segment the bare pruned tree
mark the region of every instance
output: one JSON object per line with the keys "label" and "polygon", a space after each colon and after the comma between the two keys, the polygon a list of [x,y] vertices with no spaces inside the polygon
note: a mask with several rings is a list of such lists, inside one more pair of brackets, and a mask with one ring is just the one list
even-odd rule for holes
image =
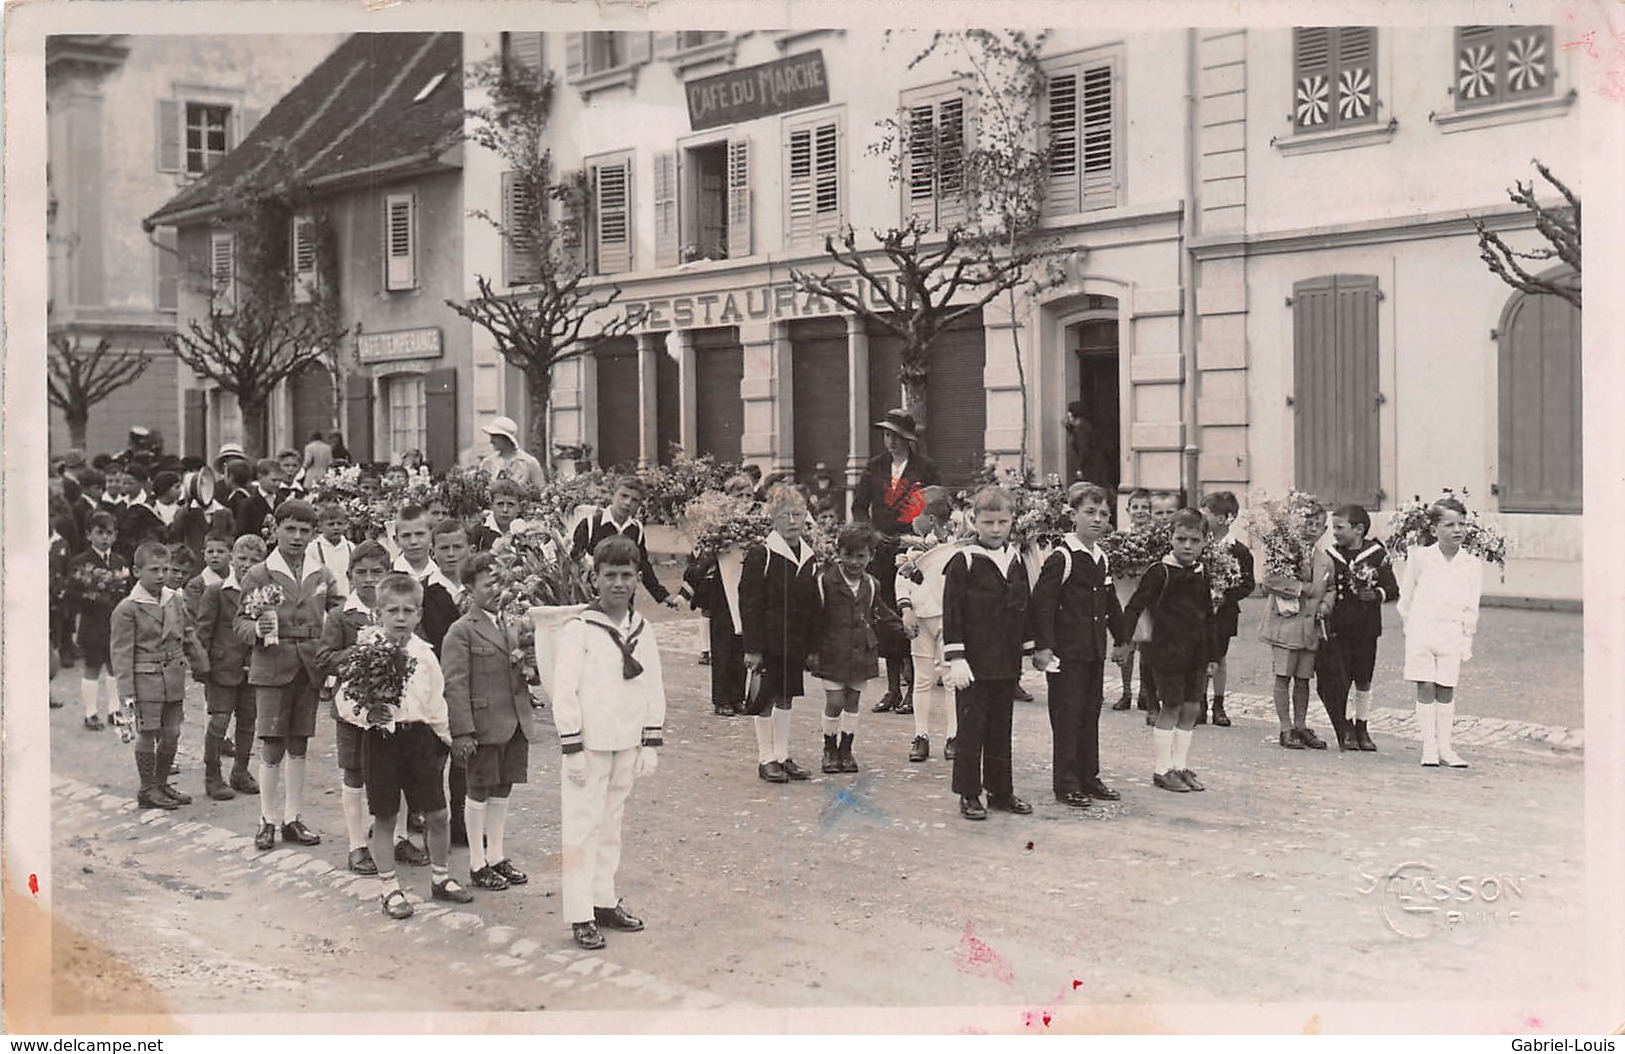
{"label": "bare pruned tree", "polygon": [[[1481,257],[1492,272],[1509,286],[1530,294],[1558,296],[1578,308],[1582,307],[1581,270],[1581,200],[1543,164],[1537,159],[1532,162],[1543,179],[1560,193],[1566,205],[1544,205],[1537,199],[1535,183],[1519,181],[1507,192],[1511,201],[1529,211],[1534,221],[1535,231],[1545,240],[1546,245],[1523,251],[1512,249],[1498,233],[1488,229],[1482,220],[1475,220]],[[1563,265],[1567,270],[1554,274],[1548,270],[1553,263]],[[1543,276],[1524,266],[1526,262],[1535,266],[1535,271],[1549,271]]]}
{"label": "bare pruned tree", "polygon": [[105,338],[99,339],[93,349],[85,350],[78,337],[58,336],[51,338],[47,364],[48,397],[50,402],[64,412],[70,431],[71,445],[81,449],[85,447],[89,414],[92,408],[119,389],[137,380],[152,362],[147,351],[115,351],[111,342]]}

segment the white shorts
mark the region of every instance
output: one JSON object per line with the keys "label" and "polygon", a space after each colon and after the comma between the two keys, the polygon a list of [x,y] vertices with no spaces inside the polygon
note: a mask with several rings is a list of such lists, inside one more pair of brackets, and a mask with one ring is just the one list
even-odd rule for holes
{"label": "white shorts", "polygon": [[1461,622],[1448,621],[1418,620],[1407,626],[1405,632],[1404,678],[1409,681],[1430,683],[1452,688],[1458,684],[1463,652],[1466,646],[1465,630]]}

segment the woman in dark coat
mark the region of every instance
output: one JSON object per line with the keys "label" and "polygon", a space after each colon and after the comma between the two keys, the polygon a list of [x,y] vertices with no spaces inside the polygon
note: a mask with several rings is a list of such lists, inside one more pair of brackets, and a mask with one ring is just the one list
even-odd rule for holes
{"label": "woman in dark coat", "polygon": [[[942,483],[938,466],[917,450],[920,441],[914,417],[900,409],[892,409],[874,426],[881,431],[886,450],[869,459],[853,493],[853,522],[869,522],[877,533],[874,559],[869,570],[878,583],[880,599],[891,609],[896,610],[895,581],[899,536],[909,532],[910,526],[925,504],[924,487]],[[886,661],[887,691],[873,709],[878,712],[912,713],[913,670],[906,637],[902,639],[900,648],[894,640],[881,652]],[[907,697],[902,686],[909,685]]]}

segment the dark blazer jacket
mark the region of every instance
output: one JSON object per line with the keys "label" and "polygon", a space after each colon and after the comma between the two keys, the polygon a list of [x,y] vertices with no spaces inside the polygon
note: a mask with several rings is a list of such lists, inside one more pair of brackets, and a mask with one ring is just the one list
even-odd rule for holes
{"label": "dark blazer jacket", "polygon": [[869,521],[877,531],[893,536],[905,533],[918,509],[920,498],[909,498],[909,491],[941,483],[940,469],[932,460],[916,451],[909,456],[902,478],[912,484],[913,488],[899,488],[898,493],[890,493],[892,459],[889,452],[882,451],[867,462],[853,492],[853,522]]}
{"label": "dark blazer jacket", "polygon": [[1030,629],[1030,593],[1026,568],[1018,553],[1003,573],[987,551],[973,542],[963,547],[950,558],[945,569],[942,634],[944,662],[965,659],[978,679],[1014,679],[1020,677],[1022,657],[1035,649]]}
{"label": "dark blazer jacket", "polygon": [[452,736],[474,735],[480,744],[501,744],[509,741],[517,729],[528,739],[533,739],[531,696],[520,665],[511,658],[518,645],[517,635],[510,636],[484,609],[474,604],[468,612],[452,624],[442,644],[441,661]]}
{"label": "dark blazer jacket", "polygon": [[[105,644],[109,638],[109,620],[115,605],[93,601],[77,591],[73,576],[76,569],[84,565],[100,567],[114,571],[129,571],[129,561],[115,550],[110,551],[107,560],[103,561],[92,549],[88,548],[68,560],[66,589],[69,597],[76,599],[80,616],[78,634],[82,646],[85,641]],[[133,575],[129,580],[129,586],[133,588],[134,580]]]}
{"label": "dark blazer jacket", "polygon": [[[1400,590],[1385,547],[1380,541],[1368,540],[1357,552],[1351,553],[1333,545],[1325,549],[1335,572],[1335,603],[1328,620],[1328,626],[1331,634],[1361,640],[1376,640],[1382,633],[1381,604],[1399,599]],[[1354,578],[1355,569],[1368,569],[1375,573],[1378,598],[1374,601],[1363,601],[1356,595],[1359,587]]]}
{"label": "dark blazer jacket", "polygon": [[810,555],[799,567],[780,552],[770,551],[766,543],[754,543],[747,551],[743,561],[739,586],[739,598],[744,652],[778,655],[799,664],[809,650],[808,634],[817,600],[814,578],[817,572],[817,560]]}
{"label": "dark blazer jacket", "polygon": [[1049,649],[1063,661],[1102,661],[1107,658],[1107,635],[1117,644],[1123,639],[1122,610],[1107,565],[1091,557],[1074,534],[1068,534],[1045,560],[1032,593],[1031,602],[1034,649]]}
{"label": "dark blazer jacket", "polygon": [[876,580],[866,572],[855,593],[848,585],[839,566],[831,564],[820,571],[815,579],[815,601],[808,636],[809,649],[817,654],[819,663],[812,671],[815,675],[839,684],[859,684],[879,675],[879,624],[887,624],[894,634],[901,631],[900,618],[879,598]]}

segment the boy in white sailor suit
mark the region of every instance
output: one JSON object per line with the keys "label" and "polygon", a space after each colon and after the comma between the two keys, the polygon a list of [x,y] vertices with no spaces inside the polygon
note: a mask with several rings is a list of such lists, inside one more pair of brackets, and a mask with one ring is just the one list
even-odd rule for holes
{"label": "boy in white sailor suit", "polygon": [[600,542],[594,552],[594,581],[600,598],[560,630],[553,677],[554,717],[562,748],[562,845],[563,907],[577,945],[591,951],[605,946],[599,926],[626,932],[642,930],[644,923],[626,911],[617,896],[615,879],[620,859],[624,807],[634,779],[655,772],[666,706],[659,652],[650,624],[630,608],[641,562],[639,548],[631,539],[619,535]]}
{"label": "boy in white sailor suit", "polygon": [[945,759],[951,761],[956,757],[957,713],[952,701],[938,683],[945,668],[942,657],[942,607],[945,565],[939,560],[921,561],[928,551],[955,541],[950,523],[952,508],[946,489],[935,485],[924,488],[926,506],[909,526],[918,542],[909,541],[905,552],[897,557],[895,593],[905,633],[910,638],[914,675],[912,690],[914,714],[914,733],[909,754],[909,762],[924,762],[930,758],[930,722],[933,711],[946,711]]}
{"label": "boy in white sailor suit", "polygon": [[1099,720],[1103,699],[1104,662],[1108,656],[1106,638],[1109,631],[1114,643],[1121,644],[1121,607],[1099,539],[1110,529],[1110,495],[1101,487],[1081,481],[1070,486],[1067,497],[1074,512],[1075,531],[1065,536],[1044,562],[1031,599],[1035,667],[1048,673],[1050,718],[1053,738],[1053,789],[1058,802],[1076,808],[1088,808],[1091,798],[1110,801],[1121,797],[1099,779]]}

